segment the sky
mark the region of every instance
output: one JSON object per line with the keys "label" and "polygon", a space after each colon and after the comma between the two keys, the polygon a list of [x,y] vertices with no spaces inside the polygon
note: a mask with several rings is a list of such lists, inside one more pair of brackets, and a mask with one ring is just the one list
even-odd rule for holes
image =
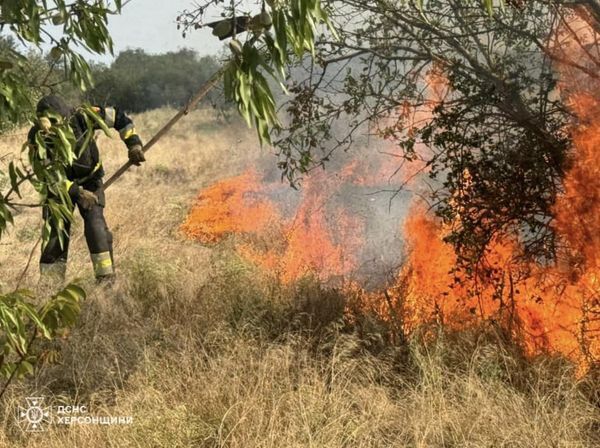
{"label": "sky", "polygon": [[[108,20],[108,28],[114,42],[114,56],[93,54],[79,48],[75,50],[80,53],[89,61],[95,61],[110,64],[121,51],[129,49],[141,49],[152,54],[176,51],[182,48],[189,48],[197,51],[199,55],[217,55],[224,49],[225,43],[219,41],[211,32],[210,28],[202,28],[198,30],[190,30],[185,39],[177,28],[176,18],[186,9],[195,10],[195,3],[202,3],[202,0],[128,0],[122,0],[125,5],[120,15],[109,15]],[[241,12],[255,13],[259,11],[256,6],[258,0],[236,0]],[[220,19],[219,8],[214,7],[204,15],[204,22]],[[47,24],[46,30],[56,38],[60,38],[62,33],[62,27]],[[53,45],[49,43],[42,43],[41,47],[42,51],[49,51]]]}
{"label": "sky", "polygon": [[[210,29],[203,29],[191,31],[189,36],[185,40],[176,27],[176,18],[184,9],[193,9],[194,0],[133,0],[124,7],[121,16],[110,16],[108,26],[115,45],[115,55],[129,48],[140,48],[149,53],[160,53],[168,51],[174,51],[185,47],[195,49],[200,55],[217,54],[224,46],[211,34]],[[114,59],[110,56],[99,57],[95,55],[92,59],[109,63]],[[218,18],[218,14],[213,14],[214,18]]]}

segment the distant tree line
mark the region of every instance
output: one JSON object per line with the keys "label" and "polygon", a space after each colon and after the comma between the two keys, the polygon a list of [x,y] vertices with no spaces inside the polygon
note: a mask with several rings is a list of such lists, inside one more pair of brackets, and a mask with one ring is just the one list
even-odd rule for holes
{"label": "distant tree line", "polygon": [[[140,49],[122,51],[110,66],[98,64],[92,67],[96,86],[86,93],[85,99],[93,103],[114,105],[130,112],[140,112],[165,106],[181,107],[190,97],[219,67],[219,61],[213,56],[199,56],[195,51],[187,49],[161,54],[149,54]],[[209,95],[206,102],[215,106],[223,106],[224,102],[221,93],[217,90]]]}
{"label": "distant tree line", "polygon": [[[15,125],[20,126],[33,116],[36,101],[43,95],[51,93],[63,96],[72,105],[84,102],[121,107],[128,112],[136,113],[165,106],[181,107],[219,67],[219,60],[213,56],[200,56],[192,49],[181,49],[177,51],[160,54],[149,54],[140,49],[132,49],[121,52],[110,65],[95,63],[90,64],[93,86],[83,92],[69,80],[69,76],[64,57],[54,50],[47,53],[32,50],[23,55],[16,54],[19,47],[15,39],[9,36],[0,36],[0,72],[14,66],[11,71],[23,85],[29,100],[20,102],[14,107],[12,120],[0,120],[0,130],[5,130]],[[204,105],[225,109],[227,105],[221,89],[214,89],[204,101]]]}

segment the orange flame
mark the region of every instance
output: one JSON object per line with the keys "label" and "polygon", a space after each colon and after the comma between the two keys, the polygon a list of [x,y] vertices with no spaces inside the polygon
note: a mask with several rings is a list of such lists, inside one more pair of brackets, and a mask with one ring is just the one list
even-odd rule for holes
{"label": "orange flame", "polygon": [[221,181],[202,191],[199,196],[197,205],[193,207],[182,227],[183,232],[190,237],[205,243],[215,243],[230,234],[257,232],[267,228],[269,224],[280,220],[278,213],[273,205],[264,194],[264,189],[260,183],[258,175],[255,170],[250,170],[242,175]]}
{"label": "orange flame", "polygon": [[[268,198],[268,193],[278,189],[285,190],[285,186],[276,184],[266,185],[260,181],[255,171],[251,170],[242,175],[221,181],[200,193],[197,202],[181,229],[190,237],[205,243],[215,243],[230,234],[255,236],[238,243],[238,251],[249,260],[275,273],[283,281],[288,283],[310,273],[325,281],[349,275],[357,264],[356,255],[362,243],[362,223],[340,207],[330,207],[324,192],[334,190],[332,181],[322,174],[310,177],[307,183],[299,206],[291,218],[285,219],[276,204]],[[257,244],[258,239],[270,239],[270,244]],[[272,231],[276,226],[278,231],[275,239]],[[333,232],[337,228],[343,230]]]}
{"label": "orange flame", "polygon": [[[359,254],[368,244],[367,217],[357,215],[342,201],[336,202],[336,196],[346,185],[378,186],[394,177],[397,167],[394,148],[368,160],[352,160],[336,176],[319,173],[309,176],[296,206],[274,198],[287,189],[284,185],[263,182],[254,169],[234,178],[223,180],[202,191],[182,228],[187,235],[204,243],[213,243],[235,233],[238,252],[250,261],[274,273],[284,282],[292,282],[307,274],[312,274],[324,281],[344,278],[346,287],[359,297],[363,307],[373,310],[386,320],[400,322],[403,332],[409,333],[433,321],[457,330],[490,321],[498,322],[533,355],[550,352],[560,354],[577,363],[581,372],[600,359],[600,207],[600,119],[600,101],[596,93],[570,88],[569,95],[571,105],[583,123],[574,133],[574,158],[564,181],[564,193],[555,204],[555,230],[563,245],[557,265],[547,266],[519,260],[517,244],[507,236],[497,238],[490,246],[480,267],[474,275],[468,277],[456,270],[457,260],[452,247],[443,241],[448,230],[419,206],[414,206],[404,226],[408,259],[398,274],[396,282],[383,292],[369,293],[361,289],[352,277],[359,264]],[[433,71],[428,78],[430,100],[421,112],[407,105],[398,113],[408,120],[408,133],[416,120],[427,120],[435,106],[448,95],[447,83],[439,72]],[[423,167],[419,162],[402,170],[396,181],[402,183],[414,177]]]}
{"label": "orange flame", "polygon": [[442,242],[446,232],[442,225],[419,208],[406,223],[406,230],[410,254],[408,262],[401,278],[408,283],[403,306],[405,315],[404,322],[406,330],[410,331],[427,322],[438,321],[451,328],[460,330],[488,319],[508,322],[514,336],[523,343],[528,353],[534,355],[546,352],[559,353],[571,359],[584,369],[592,362],[600,358],[600,342],[597,336],[600,331],[600,304],[598,300],[600,289],[597,280],[598,266],[588,268],[576,279],[570,278],[569,274],[557,266],[546,267],[531,263],[520,262],[515,257],[518,248],[508,240],[494,242],[486,255],[485,266],[473,277],[468,278],[455,271],[456,259],[450,246]]}
{"label": "orange flame", "polygon": [[[564,52],[557,52],[562,63],[557,67],[563,75],[561,90],[578,119],[577,128],[572,132],[574,145],[571,165],[563,181],[564,191],[557,201],[553,211],[555,220],[554,229],[562,244],[556,265],[547,266],[519,261],[517,246],[507,237],[495,240],[486,254],[484,266],[470,279],[455,271],[456,259],[450,247],[442,242],[447,230],[420,207],[415,210],[405,227],[409,251],[409,260],[398,281],[406,283],[403,310],[404,326],[409,331],[427,322],[440,321],[451,328],[462,329],[485,320],[506,320],[514,336],[523,343],[528,353],[534,355],[546,352],[559,353],[577,363],[580,373],[600,361],[600,186],[600,96],[600,82],[587,76],[586,59],[594,57],[583,42],[583,36],[574,37],[574,28],[570,26],[568,32],[561,33],[562,43],[576,40],[581,49],[579,57],[572,59],[578,52],[571,46],[569,59],[565,59]],[[584,30],[589,41],[594,32],[575,20],[579,30]]]}

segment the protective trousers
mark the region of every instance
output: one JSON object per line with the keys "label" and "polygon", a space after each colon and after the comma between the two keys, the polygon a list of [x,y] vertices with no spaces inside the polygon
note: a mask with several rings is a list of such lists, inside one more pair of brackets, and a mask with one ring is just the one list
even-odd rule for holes
{"label": "protective trousers", "polygon": [[[85,188],[95,193],[100,201],[89,209],[85,210],[78,205],[79,211],[84,221],[84,233],[96,278],[101,279],[114,275],[113,254],[113,239],[104,217],[104,194],[101,185],[89,188]],[[57,230],[52,225],[50,220],[51,228],[49,240],[43,249],[40,261],[40,271],[42,275],[54,276],[64,278],[66,271],[66,265],[68,254],[70,234],[70,222],[65,223],[65,232],[61,246]],[[44,221],[49,219],[49,211],[44,208]]]}

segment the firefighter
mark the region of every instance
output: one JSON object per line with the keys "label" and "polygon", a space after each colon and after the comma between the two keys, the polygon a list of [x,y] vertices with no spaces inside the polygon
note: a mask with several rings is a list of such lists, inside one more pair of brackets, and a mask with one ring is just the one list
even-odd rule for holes
{"label": "firefighter", "polygon": [[[91,139],[81,154],[66,170],[68,193],[73,204],[77,206],[84,221],[84,232],[96,279],[101,280],[113,278],[115,273],[112,247],[113,239],[104,217],[105,196],[103,190],[103,179],[104,172],[95,139]],[[78,155],[82,148],[88,128],[83,114],[74,110],[60,97],[52,95],[40,99],[36,110],[38,121],[31,129],[28,135],[29,144],[34,146],[37,133],[44,127],[42,123],[54,120],[53,115],[57,114],[68,120],[78,142],[74,152]],[[132,120],[119,109],[110,107],[94,107],[94,111],[102,118],[108,127],[115,128],[128,149],[128,157],[133,164],[138,166],[145,161],[141,139],[137,134]],[[61,245],[59,241],[58,230],[52,226],[48,243],[43,247],[40,262],[40,271],[42,278],[55,278],[64,279],[68,252],[70,224],[68,221],[65,225],[66,234]],[[44,220],[51,222],[46,206],[43,212]],[[48,148],[48,157],[52,158],[52,148]]]}

